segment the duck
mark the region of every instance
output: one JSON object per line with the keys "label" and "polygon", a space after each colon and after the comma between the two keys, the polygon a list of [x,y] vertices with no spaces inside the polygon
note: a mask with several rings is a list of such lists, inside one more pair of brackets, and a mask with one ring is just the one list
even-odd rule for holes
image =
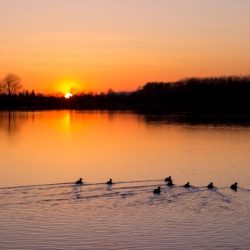
{"label": "duck", "polygon": [[231,189],[235,191],[237,191],[238,186],[237,188],[238,183],[236,182],[230,186]]}
{"label": "duck", "polygon": [[161,192],[161,187],[159,187],[152,192],[155,194],[160,194]]}
{"label": "duck", "polygon": [[189,182],[188,182],[183,186],[186,188],[187,188],[191,187]]}
{"label": "duck", "polygon": [[83,183],[82,178],[81,178],[74,183],[77,184],[82,185]]}
{"label": "duck", "polygon": [[169,182],[173,180],[172,179],[170,175],[169,177],[167,177],[165,178],[165,182]]}
{"label": "duck", "polygon": [[214,188],[213,183],[212,181],[210,184],[208,184],[207,188],[209,189],[213,189]]}
{"label": "duck", "polygon": [[114,184],[113,183],[111,178],[110,180],[105,183],[109,185],[110,185]]}
{"label": "duck", "polygon": [[167,184],[167,186],[173,186],[174,185],[171,179]]}

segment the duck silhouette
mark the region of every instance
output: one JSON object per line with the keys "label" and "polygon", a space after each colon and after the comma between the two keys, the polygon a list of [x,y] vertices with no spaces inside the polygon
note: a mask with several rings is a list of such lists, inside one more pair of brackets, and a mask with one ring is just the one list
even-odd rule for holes
{"label": "duck silhouette", "polygon": [[111,178],[110,180],[105,183],[109,185],[110,185],[114,184],[113,183]]}
{"label": "duck silhouette", "polygon": [[207,188],[209,189],[213,189],[214,187],[213,182],[209,183],[211,184],[208,184]]}
{"label": "duck silhouette", "polygon": [[167,177],[165,178],[165,182],[169,182],[173,180],[172,179],[170,175],[169,177]]}
{"label": "duck silhouette", "polygon": [[75,182],[75,184],[82,185],[83,183],[82,178],[81,178]]}
{"label": "duck silhouette", "polygon": [[191,187],[189,182],[188,182],[183,186],[186,188],[187,188]]}
{"label": "duck silhouette", "polygon": [[237,191],[238,185],[237,187],[238,183],[236,182],[230,186],[231,189],[235,191]]}
{"label": "duck silhouette", "polygon": [[152,192],[155,194],[160,194],[161,192],[161,187],[159,187]]}

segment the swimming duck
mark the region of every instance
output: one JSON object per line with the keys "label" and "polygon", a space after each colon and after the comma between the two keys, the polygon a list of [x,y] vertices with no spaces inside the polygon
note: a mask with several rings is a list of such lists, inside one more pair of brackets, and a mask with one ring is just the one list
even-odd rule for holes
{"label": "swimming duck", "polygon": [[161,187],[159,187],[152,192],[155,194],[160,194],[161,192]]}
{"label": "swimming duck", "polygon": [[185,188],[189,188],[190,187],[190,183],[188,181],[184,186]]}
{"label": "swimming duck", "polygon": [[79,184],[82,185],[83,183],[82,178],[81,178],[75,182],[75,184]]}
{"label": "swimming duck", "polygon": [[110,180],[105,183],[109,185],[110,185],[114,184],[113,183],[111,178]]}
{"label": "swimming duck", "polygon": [[230,186],[231,189],[235,191],[237,191],[238,186],[237,188],[238,183],[236,182]]}
{"label": "swimming duck", "polygon": [[214,188],[213,183],[212,181],[207,187],[209,189],[213,189]]}
{"label": "swimming duck", "polygon": [[173,180],[172,179],[170,175],[169,177],[167,177],[165,178],[165,182],[169,182]]}

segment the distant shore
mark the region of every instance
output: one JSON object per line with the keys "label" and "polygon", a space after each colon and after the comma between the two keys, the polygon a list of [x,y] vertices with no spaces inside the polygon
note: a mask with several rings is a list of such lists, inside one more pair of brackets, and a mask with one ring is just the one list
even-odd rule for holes
{"label": "distant shore", "polygon": [[220,117],[231,116],[248,118],[250,115],[250,77],[238,77],[233,76],[229,77],[207,78],[192,78],[175,82],[153,82],[145,84],[143,87],[131,92],[115,92],[110,90],[106,93],[94,94],[96,93],[79,93],[74,95],[68,99],[61,97],[40,94],[36,94],[34,91],[30,92],[28,91],[9,95],[5,93],[0,94],[0,110],[15,111],[56,110],[66,109],[69,110],[96,110],[119,111],[129,111],[147,114],[183,114],[188,117],[197,116],[213,116]]}

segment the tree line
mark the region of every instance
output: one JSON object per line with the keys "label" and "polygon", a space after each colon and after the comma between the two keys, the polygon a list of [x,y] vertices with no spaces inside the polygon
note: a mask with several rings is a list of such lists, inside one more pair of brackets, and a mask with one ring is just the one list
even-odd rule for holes
{"label": "tree line", "polygon": [[250,114],[250,76],[241,77],[237,76],[201,78],[191,78],[185,79],[175,82],[152,82],[146,83],[143,87],[131,92],[115,92],[111,90],[105,93],[96,94],[94,93],[80,93],[76,94],[71,98],[67,100],[63,97],[59,97],[48,95],[36,94],[35,92],[21,91],[21,87],[20,78],[12,74],[8,74],[1,82],[0,101],[0,109],[4,110],[25,110],[48,109],[70,109],[89,110],[93,109],[104,110],[130,110],[147,113],[163,113],[167,114],[172,113],[199,114]]}

